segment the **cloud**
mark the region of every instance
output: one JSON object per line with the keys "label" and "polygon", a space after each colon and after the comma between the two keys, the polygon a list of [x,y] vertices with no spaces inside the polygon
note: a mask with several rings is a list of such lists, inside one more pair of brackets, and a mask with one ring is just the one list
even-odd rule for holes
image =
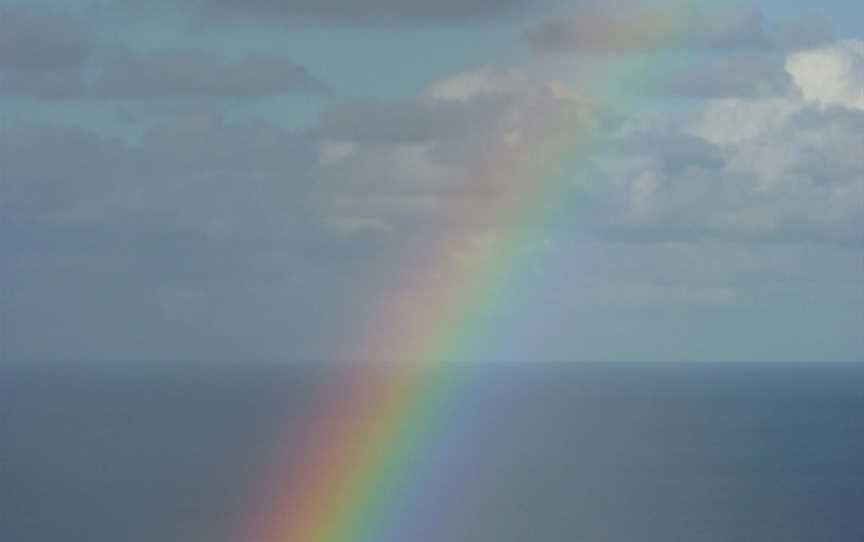
{"label": "cloud", "polygon": [[[705,100],[695,121],[670,117],[657,121],[632,119],[621,124],[603,125],[603,112],[560,84],[533,80],[520,73],[483,70],[466,73],[432,84],[415,105],[399,103],[390,116],[376,109],[342,109],[343,119],[353,119],[336,130],[336,118],[325,120],[332,140],[321,147],[332,152],[338,139],[341,151],[322,164],[320,174],[345,188],[329,194],[323,207],[330,218],[341,216],[409,231],[406,225],[473,229],[504,226],[483,221],[482,213],[470,212],[509,197],[525,197],[525,186],[538,182],[540,160],[558,160],[543,153],[562,134],[576,146],[577,125],[559,122],[581,108],[585,126],[596,126],[607,145],[561,175],[574,177],[561,197],[584,202],[578,214],[566,221],[572,228],[614,238],[655,242],[715,239],[742,242],[780,241],[856,244],[864,227],[864,165],[859,159],[863,144],[860,114],[847,108],[864,86],[855,81],[854,62],[846,57],[858,46],[846,45],[791,53],[780,78],[775,70],[744,70],[751,91],[730,87],[731,98]],[[841,57],[835,76],[818,79],[831,87],[821,102],[808,99],[810,80],[801,76],[799,64],[827,50]],[[483,110],[485,121],[462,124],[458,118],[470,118],[491,102],[498,107]],[[378,118],[390,128],[373,123]],[[460,111],[450,118],[445,111]],[[758,92],[763,85],[772,90]]]}
{"label": "cloud", "polygon": [[265,122],[226,122],[220,114],[180,116],[149,127],[135,143],[74,127],[19,123],[7,128],[0,156],[4,165],[3,207],[5,217],[26,222],[35,220],[53,223],[138,227],[144,230],[175,231],[196,231],[204,235],[244,238],[273,236],[279,229],[274,222],[285,221],[281,213],[297,211],[302,202],[303,176],[314,158],[301,136]]}
{"label": "cloud", "polygon": [[46,70],[39,69],[9,70],[3,77],[2,94],[19,95],[48,100],[59,99],[150,101],[196,98],[201,99],[251,99],[295,93],[326,93],[326,86],[304,68],[283,55],[251,55],[235,60],[230,60],[217,53],[193,49],[169,49],[139,52],[117,47],[101,51],[90,59],[88,70],[76,65]]}
{"label": "cloud", "polygon": [[0,152],[4,176],[2,206],[5,216],[10,218],[51,216],[94,198],[101,198],[113,192],[119,179],[128,171],[135,171],[137,164],[134,155],[123,141],[72,127],[17,123],[4,128],[3,141]]}
{"label": "cloud", "polygon": [[[16,341],[9,345],[10,357],[113,359],[172,357],[176,359],[322,359],[332,344],[333,333],[346,337],[375,292],[363,290],[363,265],[379,248],[377,239],[362,232],[334,231],[317,216],[311,193],[322,188],[311,175],[315,157],[304,136],[265,122],[226,120],[222,114],[181,116],[160,122],[132,142],[79,128],[17,122],[5,130],[0,156],[4,171],[0,208],[6,226],[0,234],[3,281],[14,293],[3,305],[12,316],[6,324]],[[110,315],[129,314],[121,321]]]}
{"label": "cloud", "polygon": [[482,67],[443,78],[430,84],[421,96],[428,98],[448,101],[465,102],[477,98],[488,98],[503,97],[511,100],[526,97],[552,96],[561,99],[576,99],[577,95],[566,85],[554,80],[538,80],[517,69],[506,70],[489,67]]}
{"label": "cloud", "polygon": [[90,30],[82,17],[67,12],[18,6],[0,6],[0,94],[32,96],[45,99],[60,99],[80,96],[84,87],[84,71],[94,51],[100,46],[100,42]]}
{"label": "cloud", "polygon": [[84,73],[80,67],[73,67],[46,69],[26,69],[10,70],[0,73],[0,95],[32,97],[41,100],[64,100],[81,98],[86,92],[86,83]]}
{"label": "cloud", "polygon": [[[578,214],[566,220],[570,227],[602,236],[654,242],[709,239],[857,244],[864,224],[864,209],[859,205],[864,188],[864,169],[856,151],[864,146],[857,112],[821,108],[800,96],[807,93],[795,85],[795,73],[783,72],[784,78],[755,68],[744,72],[751,87],[750,96],[705,100],[695,122],[684,118],[634,119],[605,124],[603,110],[560,83],[532,80],[521,73],[480,69],[434,83],[413,103],[347,104],[322,116],[319,176],[334,189],[320,194],[320,206],[328,220],[367,224],[405,233],[418,229],[478,229],[503,227],[495,218],[470,209],[493,208],[505,199],[531,197],[527,186],[541,181],[550,161],[568,162],[547,152],[561,137],[578,152],[579,131],[593,131],[608,144],[559,174],[572,177],[560,197],[582,202]],[[757,90],[762,84],[773,88],[763,98]],[[728,94],[743,93],[733,87]]]}
{"label": "cloud", "polygon": [[0,70],[44,70],[61,69],[83,65],[89,57],[94,45],[94,38],[81,18],[66,12],[58,12],[21,6],[0,6]]}
{"label": "cloud", "polygon": [[[384,24],[406,24],[410,25],[483,22],[502,18],[526,8],[538,0],[444,0],[433,2],[422,0],[239,0],[200,0],[192,9],[210,23],[228,23],[235,24],[239,21],[293,25],[307,23],[311,21],[327,24],[351,25]],[[153,1],[126,0],[126,4],[138,9],[150,9],[155,5],[168,4],[185,8],[190,6],[170,0]]]}
{"label": "cloud", "polygon": [[785,56],[774,53],[756,52],[734,52],[718,56],[712,55],[693,63],[687,67],[663,73],[652,87],[651,91],[662,96],[675,96],[705,98],[714,98],[737,97],[750,98],[786,95],[791,87],[791,77],[784,67]]}
{"label": "cloud", "polygon": [[468,107],[457,102],[440,100],[420,102],[355,102],[334,106],[324,111],[321,116],[319,130],[322,136],[329,140],[348,141],[368,143],[417,143],[451,137],[459,137],[470,131],[475,124],[487,122],[494,114],[495,103],[488,103],[486,107]]}
{"label": "cloud", "polygon": [[529,28],[525,34],[526,40],[536,51],[558,53],[620,53],[653,51],[661,49],[685,49],[720,52],[765,51],[789,51],[814,47],[828,43],[833,39],[833,25],[825,16],[815,12],[805,13],[793,18],[767,22],[759,8],[742,6],[720,8],[706,8],[658,3],[653,7],[639,7],[625,1],[624,6],[589,4],[562,15],[552,16]]}
{"label": "cloud", "polygon": [[90,99],[97,100],[159,100],[189,98],[256,98],[303,92],[323,92],[327,87],[302,67],[283,54],[252,54],[234,59],[206,49],[181,48],[138,51],[124,44],[110,41],[96,32],[82,14],[57,10],[46,6],[31,8],[20,6],[0,7],[0,94],[50,100]]}
{"label": "cloud", "polygon": [[[623,5],[588,5],[566,14],[550,17],[531,27],[523,35],[536,52],[543,53],[540,61],[589,78],[605,62],[632,61],[623,72],[631,75],[626,84],[632,91],[654,96],[700,98],[742,97],[749,98],[787,95],[791,86],[791,76],[785,65],[789,53],[810,50],[832,43],[833,30],[830,21],[820,14],[810,13],[789,19],[766,20],[758,9],[743,7],[709,8],[693,6],[672,6],[662,3],[640,8],[625,0]],[[601,58],[614,53],[614,59]]]}
{"label": "cloud", "polygon": [[[695,124],[683,128],[697,144],[685,145],[648,127],[627,134],[622,141],[631,141],[616,151],[627,155],[627,159],[615,161],[615,152],[598,168],[604,172],[599,180],[609,187],[607,203],[619,211],[607,212],[616,234],[646,239],[710,237],[736,239],[861,243],[864,224],[864,165],[860,158],[860,149],[864,147],[864,118],[854,97],[864,90],[864,85],[839,68],[853,65],[846,56],[859,47],[849,43],[790,55],[787,66],[796,85],[783,98],[717,99],[708,101]],[[839,57],[837,66],[814,81],[808,69],[813,59],[827,54]]]}
{"label": "cloud", "polygon": [[532,81],[524,74],[483,68],[433,83],[413,102],[393,104],[392,110],[383,104],[351,104],[331,110],[322,117],[319,176],[333,189],[321,194],[321,207],[329,220],[385,225],[403,233],[420,231],[440,235],[448,230],[492,228],[501,225],[489,213],[476,211],[501,205],[501,200],[518,198],[523,191],[527,172],[536,166],[540,147],[555,138],[566,123],[592,122],[587,101],[564,91],[563,85],[545,81]]}
{"label": "cloud", "polygon": [[781,20],[774,25],[775,29],[772,35],[774,43],[783,50],[792,51],[802,49],[810,49],[825,45],[835,40],[832,21],[823,14],[818,12],[807,12],[793,18]]}
{"label": "cloud", "polygon": [[[669,118],[662,122],[635,120],[605,124],[603,110],[560,82],[535,80],[523,73],[483,68],[437,81],[412,101],[356,101],[328,107],[316,127],[297,135],[266,123],[238,123],[210,114],[180,116],[147,129],[138,145],[69,129],[23,127],[12,130],[6,163],[13,181],[6,188],[7,209],[20,215],[130,219],[200,232],[206,236],[279,238],[280,204],[292,210],[291,222],[323,239],[330,236],[335,253],[356,242],[372,252],[413,232],[436,235],[463,228],[467,231],[500,227],[494,215],[477,211],[511,198],[520,198],[556,158],[547,152],[563,141],[578,145],[577,133],[594,131],[609,142],[601,151],[584,157],[575,171],[562,170],[561,175],[573,175],[561,197],[581,198],[587,207],[570,223],[584,231],[648,240],[712,238],[854,241],[864,219],[859,205],[862,182],[860,114],[848,108],[854,105],[857,44],[844,44],[789,54],[788,76],[797,85],[780,98],[708,99],[693,123]],[[820,78],[817,88],[806,68],[817,54],[838,57],[834,78]],[[227,211],[231,206],[251,211],[247,218]]]}
{"label": "cloud", "polygon": [[445,0],[437,2],[429,2],[421,0],[371,0],[360,2],[349,0],[290,0],[286,1],[268,0],[239,1],[235,0],[205,0],[205,8],[219,14],[232,14],[245,13],[253,16],[290,18],[301,17],[341,23],[356,22],[433,22],[483,20],[497,17],[527,5],[528,0]]}
{"label": "cloud", "polygon": [[661,7],[633,9],[617,12],[607,11],[592,7],[581,8],[565,15],[554,16],[529,29],[526,34],[527,41],[535,50],[549,52],[572,52],[593,53],[649,51],[664,48],[730,49],[748,49],[765,47],[770,41],[765,31],[761,12],[751,8],[737,8],[706,11],[689,7]]}
{"label": "cloud", "polygon": [[202,50],[186,49],[182,50],[160,50],[141,53],[128,51],[111,57],[101,67],[101,71],[88,91],[91,96],[101,98],[142,100],[190,97],[213,98],[252,98],[278,95],[296,92],[319,92],[324,90],[324,85],[303,68],[284,56],[258,54],[232,61],[217,53]]}
{"label": "cloud", "polygon": [[864,110],[864,41],[851,40],[824,47],[797,52],[788,57],[786,68],[805,99],[826,106],[836,106]]}
{"label": "cloud", "polygon": [[[735,311],[774,277],[761,277],[757,289],[733,256],[713,268],[719,246],[734,246],[759,266],[761,253],[804,243],[829,253],[859,246],[864,225],[861,149],[864,123],[857,101],[859,47],[854,41],[792,52],[738,49],[673,82],[666,91],[696,96],[684,114],[660,99],[657,111],[624,111],[580,94],[580,87],[514,69],[480,68],[442,78],[412,98],[350,101],[326,106],[314,126],[298,132],[246,116],[247,110],[221,113],[212,98],[247,98],[314,89],[311,76],[283,56],[231,58],[196,50],[91,53],[84,94],[105,99],[195,101],[194,115],[176,108],[121,138],[69,126],[12,122],[0,152],[5,174],[0,207],[9,227],[2,232],[4,271],[15,293],[11,303],[18,352],[35,352],[46,357],[140,355],[194,357],[326,357],[335,336],[343,344],[381,299],[401,295],[425,299],[416,279],[417,253],[458,257],[509,235],[518,221],[496,210],[535,205],[539,188],[551,181],[561,212],[537,243],[536,268],[541,285],[558,270],[561,275],[549,302],[562,311],[627,311],[697,307]],[[668,282],[669,260],[654,253],[685,245],[709,271],[685,269]],[[818,297],[825,266],[809,261],[805,279],[816,281],[805,291]],[[119,324],[105,314],[133,314],[134,325]],[[82,71],[75,62],[48,70]],[[835,298],[852,288],[836,286]],[[839,276],[852,268],[843,259]]]}

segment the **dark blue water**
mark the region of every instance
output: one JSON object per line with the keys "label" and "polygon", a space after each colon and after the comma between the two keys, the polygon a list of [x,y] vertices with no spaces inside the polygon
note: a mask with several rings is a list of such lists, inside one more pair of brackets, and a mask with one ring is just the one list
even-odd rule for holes
{"label": "dark blue water", "polygon": [[[864,541],[864,365],[574,365],[524,364],[474,368],[471,382],[436,446],[441,454],[427,460],[413,499],[405,501],[403,519],[382,538],[422,542],[581,541],[691,542],[712,541]],[[266,466],[293,450],[303,419],[331,394],[339,371],[308,366],[226,365],[141,365],[9,366],[0,367],[0,541],[160,542],[235,541],[260,498]]]}

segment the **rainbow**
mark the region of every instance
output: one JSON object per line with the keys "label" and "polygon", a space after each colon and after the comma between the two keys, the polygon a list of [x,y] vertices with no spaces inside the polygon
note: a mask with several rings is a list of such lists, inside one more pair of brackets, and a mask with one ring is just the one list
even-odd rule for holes
{"label": "rainbow", "polygon": [[[382,539],[393,521],[395,506],[410,490],[421,491],[417,473],[435,449],[433,444],[458,406],[472,373],[461,363],[487,359],[495,332],[490,316],[504,304],[516,304],[531,248],[543,243],[543,232],[564,214],[567,198],[574,193],[574,180],[603,142],[602,130],[576,111],[546,128],[552,135],[530,148],[531,160],[520,164],[501,156],[501,170],[533,182],[516,183],[511,192],[486,202],[483,208],[470,211],[491,224],[507,226],[478,239],[444,239],[433,252],[415,256],[405,267],[413,272],[405,295],[385,300],[372,317],[365,338],[344,356],[359,363],[350,365],[309,419],[298,450],[295,446],[267,482],[276,489],[264,498],[265,517],[256,519],[241,542],[371,542]],[[644,12],[611,24],[606,45],[611,49],[649,49],[690,39],[705,26],[694,0]],[[647,87],[664,64],[677,62],[657,50],[609,61],[592,93],[618,110],[633,107],[636,97],[633,87]]]}

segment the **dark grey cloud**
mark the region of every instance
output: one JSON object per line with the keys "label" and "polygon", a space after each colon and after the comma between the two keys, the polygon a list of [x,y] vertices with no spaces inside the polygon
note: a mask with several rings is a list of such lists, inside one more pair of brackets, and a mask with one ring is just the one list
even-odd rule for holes
{"label": "dark grey cloud", "polygon": [[835,33],[832,21],[822,13],[816,12],[808,12],[791,19],[782,20],[777,23],[772,34],[774,42],[781,48],[785,50],[791,50],[817,47],[825,44],[833,40]]}
{"label": "dark grey cloud", "polygon": [[449,138],[462,138],[473,130],[478,130],[488,126],[500,113],[502,108],[506,106],[506,100],[491,97],[467,103],[442,100],[432,100],[405,102],[391,102],[373,101],[346,103],[328,108],[321,115],[318,131],[324,138],[365,143],[416,143],[445,140]]}
{"label": "dark grey cloud", "polygon": [[[61,358],[71,356],[98,359],[117,357],[237,358],[245,356],[320,360],[350,336],[378,298],[397,285],[406,268],[396,264],[418,248],[417,240],[426,235],[423,247],[432,246],[444,227],[462,228],[444,223],[446,205],[461,205],[448,196],[454,186],[503,183],[491,173],[476,181],[465,175],[464,162],[472,153],[418,157],[433,170],[425,171],[400,153],[408,146],[452,139],[479,148],[518,100],[461,103],[423,99],[396,105],[388,116],[385,105],[347,104],[310,133],[295,133],[263,121],[236,121],[217,113],[160,117],[153,127],[142,123],[143,134],[128,141],[73,127],[16,123],[7,128],[1,157],[4,168],[2,211],[8,226],[2,234],[4,281],[15,293],[3,302],[11,317],[6,328],[16,337],[8,346],[15,357]],[[361,150],[342,166],[323,166],[315,151],[332,137],[345,137]],[[445,156],[457,174],[452,179],[436,175]],[[424,210],[424,193],[438,199],[438,209]],[[363,129],[361,124],[377,118],[381,131]],[[130,314],[121,324],[110,315]]]}
{"label": "dark grey cloud", "polygon": [[787,95],[791,88],[791,78],[784,68],[785,59],[783,55],[767,52],[738,52],[721,55],[709,55],[684,68],[676,69],[663,74],[653,83],[651,91],[661,95],[704,98],[720,98],[739,97],[750,98]]}
{"label": "dark grey cloud", "polygon": [[26,96],[41,100],[60,100],[79,99],[87,93],[87,84],[83,70],[79,66],[59,68],[45,70],[41,69],[12,69],[3,71],[0,75],[0,95],[19,96]]}
{"label": "dark grey cloud", "polygon": [[325,86],[305,69],[284,56],[258,54],[235,60],[229,60],[219,53],[197,49],[177,50],[166,49],[142,53],[129,51],[113,55],[100,66],[100,72],[93,82],[88,92],[93,98],[155,100],[159,99],[196,97],[205,98],[250,98],[278,95],[295,92],[321,92]]}
{"label": "dark grey cloud", "polygon": [[714,50],[744,49],[763,48],[770,45],[770,39],[764,27],[762,13],[754,8],[736,8],[708,9],[663,7],[662,3],[659,7],[610,11],[598,7],[584,7],[568,14],[551,17],[526,31],[527,42],[538,51],[559,52],[629,52],[681,47]]}
{"label": "dark grey cloud", "polygon": [[309,19],[337,23],[419,23],[480,21],[497,18],[529,5],[533,0],[443,0],[432,2],[424,0],[368,0],[360,2],[352,0],[202,0],[201,6],[207,16],[226,21],[240,19],[254,19],[260,21],[275,21],[293,23]]}
{"label": "dark grey cloud", "polygon": [[13,5],[0,8],[0,95],[25,95],[45,99],[60,99],[76,97],[83,93],[85,84],[84,71],[94,51],[100,47],[100,42],[80,15],[51,9]]}
{"label": "dark grey cloud", "polygon": [[46,70],[67,68],[71,66],[81,66],[87,61],[94,46],[95,41],[84,20],[79,16],[69,13],[20,5],[0,7],[0,70],[14,69],[25,70]]}
{"label": "dark grey cloud", "polygon": [[327,90],[325,84],[310,74],[308,70],[282,55],[252,55],[236,60],[227,59],[218,53],[195,49],[163,50],[140,52],[114,48],[114,51],[102,51],[99,57],[93,58],[88,72],[79,66],[49,69],[15,69],[0,73],[0,94],[27,96],[45,100],[67,99],[161,101],[192,99],[248,99],[283,95],[293,93],[321,93]]}
{"label": "dark grey cloud", "polygon": [[349,104],[324,114],[320,128],[324,158],[318,174],[327,184],[341,188],[325,194],[322,206],[334,221],[350,224],[366,224],[389,230],[442,235],[446,232],[466,233],[496,227],[495,218],[470,210],[479,206],[500,204],[501,199],[518,197],[519,185],[531,181],[520,174],[538,158],[538,147],[554,138],[564,126],[589,125],[597,120],[586,101],[556,93],[554,85],[530,81],[516,74],[482,70],[444,82],[413,102],[400,102],[389,112],[381,110],[382,104]]}
{"label": "dark grey cloud", "polygon": [[193,98],[254,98],[296,93],[324,92],[327,87],[306,69],[282,54],[251,54],[233,59],[206,49],[182,48],[139,51],[121,42],[109,41],[88,24],[85,14],[61,11],[45,6],[31,8],[17,5],[0,8],[0,95],[24,96],[47,100],[77,99],[162,100]]}
{"label": "dark grey cloud", "polygon": [[166,9],[179,9],[190,16],[200,24],[226,24],[249,23],[285,26],[293,26],[311,23],[330,25],[426,25],[476,23],[496,21],[519,13],[534,4],[541,4],[546,0],[443,0],[435,2],[420,0],[251,0],[202,0],[192,3],[173,0],[124,0],[118,4],[132,9],[135,13],[149,13]]}
{"label": "dark grey cloud", "polygon": [[0,161],[3,165],[2,206],[6,217],[26,216],[31,217],[53,215],[72,208],[81,203],[109,196],[139,164],[135,155],[124,141],[93,132],[65,126],[23,123],[17,123],[3,128],[3,143],[0,147]]}
{"label": "dark grey cloud", "polygon": [[307,143],[301,135],[267,121],[227,121],[224,115],[217,113],[203,113],[177,117],[157,123],[142,135],[141,141],[146,159],[154,164],[156,173],[184,173],[188,171],[234,173],[279,172],[287,168],[306,167],[311,159]]}
{"label": "dark grey cloud", "polygon": [[158,123],[146,131],[136,144],[78,128],[46,125],[20,124],[7,128],[0,156],[4,162],[3,207],[7,217],[28,221],[35,219],[74,226],[139,227],[144,231],[196,231],[200,234],[244,238],[274,235],[290,219],[297,218],[308,183],[305,178],[314,158],[302,136],[265,122],[225,122],[220,114],[183,117]]}
{"label": "dark grey cloud", "polygon": [[[797,136],[803,139],[814,134],[825,134],[824,139],[815,143],[808,141],[799,141],[797,145],[797,169],[800,174],[827,188],[864,179],[864,162],[860,154],[860,149],[864,148],[864,110],[851,110],[838,107],[828,108],[808,108],[795,113],[790,120],[790,124],[796,127]],[[859,222],[864,226],[864,216]]]}
{"label": "dark grey cloud", "polygon": [[786,51],[818,46],[830,41],[834,35],[832,22],[819,12],[809,12],[792,19],[767,21],[760,9],[741,5],[733,7],[709,8],[670,6],[661,2],[652,7],[648,5],[606,6],[599,4],[589,4],[569,13],[551,17],[528,29],[525,35],[527,41],[536,51],[566,53],[629,52],[676,48],[716,51]]}
{"label": "dark grey cloud", "polygon": [[630,147],[631,151],[637,153],[648,152],[656,156],[663,171],[669,174],[679,174],[693,168],[709,171],[715,171],[722,170],[726,164],[726,157],[722,147],[708,142],[701,138],[687,134],[675,133],[668,133],[658,129],[651,137],[636,137],[624,143],[624,148]]}
{"label": "dark grey cloud", "polygon": [[225,121],[220,114],[162,121],[133,143],[73,127],[16,124],[6,129],[0,157],[4,170],[0,208],[5,223],[0,239],[3,282],[12,294],[4,298],[4,347],[11,358],[164,359],[239,359],[244,357],[303,360],[326,358],[333,345],[332,334],[348,336],[378,290],[370,289],[366,262],[383,248],[376,236],[330,228],[313,204],[312,191],[330,190],[312,176],[315,157],[304,137],[268,123]]}

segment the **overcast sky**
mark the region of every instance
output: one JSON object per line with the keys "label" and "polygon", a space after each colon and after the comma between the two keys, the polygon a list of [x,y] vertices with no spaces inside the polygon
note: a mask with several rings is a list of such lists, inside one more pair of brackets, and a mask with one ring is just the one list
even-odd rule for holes
{"label": "overcast sky", "polygon": [[[447,259],[490,238],[512,238],[514,225],[483,210],[548,179],[548,162],[560,164],[560,213],[519,249],[518,292],[505,292],[509,305],[494,316],[484,352],[492,359],[763,361],[864,360],[864,12],[848,0],[777,0],[758,3],[558,0],[102,0],[0,0],[0,260],[3,359],[11,360],[331,359],[360,342],[386,300],[423,297],[419,253]],[[588,132],[597,143],[586,151],[571,134]]]}

